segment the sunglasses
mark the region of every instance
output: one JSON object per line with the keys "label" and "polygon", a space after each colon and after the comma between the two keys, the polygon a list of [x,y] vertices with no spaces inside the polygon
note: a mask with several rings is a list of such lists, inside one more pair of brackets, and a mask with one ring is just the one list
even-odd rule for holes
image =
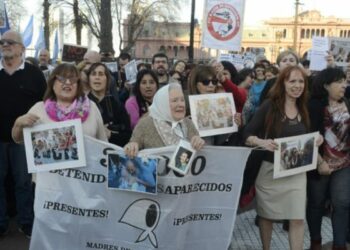
{"label": "sunglasses", "polygon": [[9,39],[2,39],[0,40],[0,44],[1,46],[5,45],[9,45],[12,46],[10,45],[20,44],[19,42]]}
{"label": "sunglasses", "polygon": [[203,85],[208,86],[211,82],[215,87],[218,83],[218,80],[216,79],[205,79],[207,80],[203,80],[201,81]]}
{"label": "sunglasses", "polygon": [[69,84],[71,84],[72,85],[77,83],[78,82],[78,78],[76,77],[65,77],[57,75],[56,74],[56,78],[59,82],[63,84],[67,84],[68,79],[69,80]]}

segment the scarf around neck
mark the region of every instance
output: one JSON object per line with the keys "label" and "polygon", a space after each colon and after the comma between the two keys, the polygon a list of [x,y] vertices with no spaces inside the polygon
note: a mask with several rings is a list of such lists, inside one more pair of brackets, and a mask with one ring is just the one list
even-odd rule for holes
{"label": "scarf around neck", "polygon": [[178,143],[181,139],[185,139],[187,134],[187,129],[183,121],[184,120],[176,121],[172,118],[170,107],[169,98],[169,85],[166,85],[157,91],[153,99],[152,105],[149,108],[150,115],[153,119],[153,121],[158,133],[162,139],[165,145],[173,145]]}
{"label": "scarf around neck", "polygon": [[86,96],[83,97],[80,97],[76,99],[75,99],[73,103],[67,107],[63,107],[57,103],[57,101],[51,99],[47,99],[44,104],[45,109],[47,113],[50,118],[51,119],[55,121],[64,121],[69,120],[76,119],[80,118],[83,123],[87,118],[88,118],[90,109],[90,102],[88,97]]}

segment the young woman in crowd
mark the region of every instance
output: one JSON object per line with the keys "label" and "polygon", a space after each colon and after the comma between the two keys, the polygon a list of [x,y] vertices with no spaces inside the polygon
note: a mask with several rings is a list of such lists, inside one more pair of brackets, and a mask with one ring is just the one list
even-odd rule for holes
{"label": "young woman in crowd", "polygon": [[24,115],[19,117],[16,121],[12,129],[12,136],[15,142],[23,142],[23,127],[30,127],[37,123],[45,123],[56,122],[74,119],[81,119],[84,134],[88,135],[97,139],[107,141],[107,138],[101,115],[95,103],[91,102],[88,97],[84,95],[83,88],[79,78],[80,74],[76,67],[70,64],[59,64],[52,72],[49,78],[46,92],[43,101],[37,103]]}
{"label": "young woman in crowd", "polygon": [[267,67],[265,71],[265,77],[267,81],[273,78],[277,77],[278,73],[279,73],[279,69],[277,67],[270,65],[272,66]]}
{"label": "young woman in crowd", "polygon": [[[289,66],[293,66],[298,65],[299,61],[299,59],[296,53],[290,50],[286,50],[286,51],[281,52],[277,57],[276,61],[279,68],[279,71],[281,71],[285,68]],[[269,90],[271,89],[275,82],[277,78],[277,74],[276,77],[269,79],[263,89],[261,93],[259,103],[261,104],[267,97]]]}
{"label": "young woman in crowd", "polygon": [[324,164],[323,168],[319,167],[322,176],[316,170],[308,173],[308,189],[307,218],[310,234],[312,250],[321,250],[321,226],[325,205],[328,195],[330,195],[332,209],[333,249],[346,250],[346,237],[349,229],[348,226],[350,207],[350,101],[344,97],[346,88],[345,75],[341,68],[327,68],[319,73],[313,81],[313,89],[312,96],[309,102],[309,111],[312,131],[318,131],[325,137],[324,144],[318,149],[323,156]]}
{"label": "young woman in crowd", "polygon": [[149,111],[148,108],[152,104],[153,98],[159,87],[158,79],[155,73],[151,70],[146,69],[140,71],[137,75],[137,79],[135,85],[133,89],[133,95],[129,97],[125,104],[125,107],[130,117],[131,123],[132,130],[136,125],[141,117]]}
{"label": "young woman in crowd", "polygon": [[[307,107],[307,77],[302,69],[297,66],[290,66],[282,70],[274,86],[271,90],[270,99],[262,104],[246,127],[243,134],[243,138],[247,145],[265,148],[266,152],[255,183],[257,203],[257,213],[259,216],[259,224],[260,234],[264,250],[270,249],[273,220],[289,220],[290,224],[289,229],[289,237],[290,249],[303,249],[304,222],[306,202],[306,174],[304,173],[277,179],[273,179],[273,152],[277,149],[277,145],[273,139],[304,134],[308,132],[310,122]],[[321,138],[318,143],[322,142]]]}
{"label": "young woman in crowd", "polygon": [[179,144],[180,139],[182,139],[190,141],[194,149],[199,150],[204,146],[204,140],[199,137],[198,132],[194,126],[193,122],[189,118],[185,117],[186,110],[183,92],[180,84],[176,83],[171,83],[158,90],[149,109],[149,115],[142,118],[135,128],[129,143],[124,148],[126,154],[130,157],[135,157],[140,149],[160,147]]}
{"label": "young woman in crowd", "polygon": [[249,90],[253,83],[255,78],[256,77],[255,72],[253,69],[245,68],[238,72],[237,79],[238,79],[237,83],[236,83],[241,90],[245,97],[246,100],[248,95]]}
{"label": "young woman in crowd", "polygon": [[109,93],[109,90],[112,79],[112,77],[108,69],[105,64],[101,63],[95,63],[90,66],[87,75],[88,85],[91,91],[89,92],[88,96],[91,100],[95,102],[101,113],[105,127],[107,136],[110,142],[116,145],[120,146],[124,146],[129,140],[132,132],[130,126],[130,119],[124,107],[117,98],[116,98]]}
{"label": "young woman in crowd", "polygon": [[[244,102],[243,98],[243,94],[239,92],[238,87],[232,83],[230,79],[225,76],[223,67],[217,69],[222,71],[215,72],[215,68],[205,65],[199,65],[191,72],[188,83],[188,95],[209,94],[218,93],[219,84],[221,84],[226,92],[231,92],[233,95],[236,107],[236,111],[240,112],[242,105]],[[210,145],[220,145],[224,144],[226,140],[231,136],[229,135],[220,135],[214,136],[205,137],[206,143]],[[234,118],[235,122],[240,126],[240,114],[235,113]],[[232,139],[237,137],[235,135]],[[232,141],[237,142],[236,139]],[[220,79],[216,78],[220,76]],[[188,108],[188,114],[190,113]]]}
{"label": "young woman in crowd", "polygon": [[259,106],[260,96],[266,84],[265,77],[265,66],[262,64],[257,63],[254,67],[255,76],[256,76],[254,81],[250,88],[248,93],[248,97],[245,103],[243,108],[242,113],[243,124],[247,124]]}
{"label": "young woman in crowd", "polygon": [[231,79],[225,76],[223,64],[219,63],[221,66],[214,67],[206,65],[199,65],[193,69],[189,76],[188,85],[188,93],[189,95],[217,93],[218,87],[222,86],[226,92],[229,92],[233,94],[233,96],[237,112],[241,112],[245,101],[244,95],[234,83],[232,83]]}

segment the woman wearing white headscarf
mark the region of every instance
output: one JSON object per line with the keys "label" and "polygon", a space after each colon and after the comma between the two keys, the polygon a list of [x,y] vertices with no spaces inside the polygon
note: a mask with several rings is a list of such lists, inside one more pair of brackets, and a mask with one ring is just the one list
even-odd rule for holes
{"label": "woman wearing white headscarf", "polygon": [[135,128],[129,143],[124,148],[126,153],[129,157],[133,157],[137,155],[139,149],[153,148],[179,144],[180,139],[182,139],[190,141],[194,149],[198,150],[202,148],[204,144],[204,140],[200,138],[198,132],[190,119],[185,117],[186,110],[183,92],[181,86],[177,83],[171,83],[158,90],[153,99],[153,102],[149,109],[149,115],[141,119]]}

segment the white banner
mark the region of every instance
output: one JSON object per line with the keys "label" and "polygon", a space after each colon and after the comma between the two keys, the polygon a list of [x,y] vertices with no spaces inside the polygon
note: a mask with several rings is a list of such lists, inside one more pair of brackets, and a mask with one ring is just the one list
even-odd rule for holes
{"label": "white banner", "polygon": [[244,12],[245,0],[205,0],[204,20],[202,36],[202,47],[206,47],[216,49],[228,50],[235,51],[241,51],[241,42],[243,26],[243,18]]}
{"label": "white banner", "polygon": [[[158,166],[158,195],[150,195],[125,191],[107,190],[107,153],[122,150],[113,145],[85,137],[85,147],[87,159],[87,168],[55,170],[49,173],[37,173],[37,180],[35,206],[35,218],[30,250],[69,250],[92,249],[164,249],[168,250],[177,249],[218,249],[226,250],[229,245],[233,229],[242,181],[243,171],[250,149],[244,148],[220,147],[206,147],[197,154],[186,176],[182,176],[163,166]],[[146,150],[141,153],[149,155],[160,155],[170,158],[176,147],[167,147],[158,149]]]}

